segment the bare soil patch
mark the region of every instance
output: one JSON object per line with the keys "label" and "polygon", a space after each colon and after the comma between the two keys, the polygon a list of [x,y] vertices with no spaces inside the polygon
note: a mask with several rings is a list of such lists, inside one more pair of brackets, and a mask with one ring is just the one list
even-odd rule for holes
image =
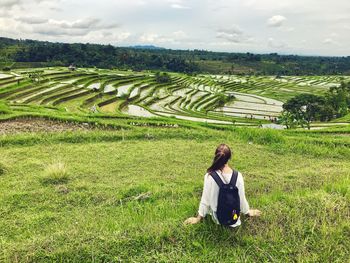
{"label": "bare soil patch", "polygon": [[40,119],[17,119],[13,120],[9,120],[0,122],[0,135],[12,134],[23,133],[49,132],[62,132],[67,131],[86,130],[90,130],[94,128],[87,123],[68,123],[56,121]]}

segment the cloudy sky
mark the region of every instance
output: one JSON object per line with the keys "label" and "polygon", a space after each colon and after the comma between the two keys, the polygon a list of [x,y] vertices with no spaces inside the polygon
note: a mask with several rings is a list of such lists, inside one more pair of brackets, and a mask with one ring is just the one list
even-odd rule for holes
{"label": "cloudy sky", "polygon": [[283,54],[293,54],[339,56],[350,56],[350,0],[190,0],[8,0],[0,0],[0,36],[15,38],[44,40],[61,42],[106,43],[118,46],[124,46],[140,44],[150,44],[167,48],[186,49],[203,49],[217,51],[267,53],[276,52]]}

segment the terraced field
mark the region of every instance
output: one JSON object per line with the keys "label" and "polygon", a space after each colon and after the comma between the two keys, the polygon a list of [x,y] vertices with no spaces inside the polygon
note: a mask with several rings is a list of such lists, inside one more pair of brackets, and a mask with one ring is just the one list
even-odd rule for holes
{"label": "terraced field", "polygon": [[158,83],[153,73],[110,70],[88,69],[79,69],[73,72],[69,71],[65,68],[46,68],[41,70],[39,79],[28,78],[31,73],[38,71],[33,69],[19,70],[6,73],[0,73],[0,100],[6,100],[12,109],[25,110],[28,105],[35,105],[54,111],[107,115],[111,117],[116,116],[131,116],[153,118],[171,118],[219,124],[231,124],[249,126],[255,126],[276,120],[282,110],[283,102],[299,93],[323,94],[331,86],[339,85],[342,80],[350,80],[350,77],[334,76],[277,77],[265,76],[228,76],[206,75],[189,76],[182,74],[169,73],[171,81],[167,83]]}

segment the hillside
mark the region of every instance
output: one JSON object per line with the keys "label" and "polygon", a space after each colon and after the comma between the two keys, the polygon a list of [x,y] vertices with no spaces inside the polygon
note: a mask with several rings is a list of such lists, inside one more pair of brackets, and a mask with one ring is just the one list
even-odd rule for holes
{"label": "hillside", "polygon": [[[349,115],[326,123],[313,122],[310,130],[276,130],[257,128],[276,124],[272,117],[278,117],[286,100],[298,94],[323,94],[330,88],[350,79],[348,76],[329,75],[323,76],[255,76],[199,74],[195,75],[167,72],[112,70],[92,68],[43,67],[12,70],[0,72],[0,262],[217,262],[230,262],[234,259],[240,262],[284,261],[289,262],[345,262],[349,258],[350,236],[350,134]],[[208,218],[198,225],[184,227],[183,220],[196,214],[203,184],[203,175],[211,161],[214,148],[221,142],[229,144],[235,153],[231,165],[244,175],[247,195],[250,205],[263,211],[261,218],[243,218],[243,225],[237,229],[227,229],[216,225]]]}
{"label": "hillside", "polygon": [[[0,119],[13,118],[19,116],[41,116],[65,119],[99,119],[109,124],[128,127],[132,123],[139,125],[146,123],[157,125],[175,124],[193,126],[186,121],[198,122],[205,126],[210,125],[224,126],[228,125],[258,127],[272,122],[276,122],[282,111],[282,105],[289,99],[300,94],[307,94],[324,95],[332,86],[339,86],[342,81],[349,81],[350,77],[333,75],[323,76],[281,76],[277,78],[273,76],[201,75],[191,76],[184,74],[164,72],[160,74],[148,71],[140,72],[83,68],[79,68],[73,71],[63,67],[14,70],[0,74],[0,104],[7,108],[8,117],[0,117]],[[342,119],[322,123],[314,121],[311,125],[313,129],[328,127],[336,127],[349,126],[347,116]]]}
{"label": "hillside", "polygon": [[[210,129],[158,128],[135,128],[128,131],[95,131],[37,134],[4,135],[0,139],[1,150],[0,171],[0,235],[1,261],[36,262],[58,261],[83,262],[117,262],[122,261],[145,262],[211,262],[219,260],[223,262],[242,261],[256,262],[271,261],[346,262],[350,256],[348,249],[350,245],[350,186],[349,175],[350,141],[348,136],[323,133],[308,133],[247,129],[242,128],[219,131]],[[231,164],[243,173],[246,183],[246,194],[251,206],[263,210],[263,217],[254,219],[244,218],[242,227],[236,229],[228,229],[215,225],[209,218],[199,225],[184,227],[182,223],[184,219],[196,213],[201,192],[205,170],[211,161],[213,151],[220,142],[228,143],[235,153]]]}
{"label": "hillside", "polygon": [[138,70],[164,70],[176,72],[187,73],[236,74],[281,75],[319,75],[350,74],[350,57],[322,57],[270,54],[235,53],[213,52],[202,50],[185,50],[153,49],[146,48],[140,49],[121,47],[115,47],[111,45],[86,44],[80,43],[69,44],[65,43],[55,43],[31,40],[16,40],[5,38],[0,38],[0,66],[3,68],[7,67],[18,68],[52,66],[67,66],[72,63],[80,67],[89,67],[129,69]]}

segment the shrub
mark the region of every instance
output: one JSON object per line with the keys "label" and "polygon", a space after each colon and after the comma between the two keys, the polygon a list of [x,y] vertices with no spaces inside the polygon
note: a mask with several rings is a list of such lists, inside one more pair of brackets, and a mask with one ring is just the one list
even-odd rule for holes
{"label": "shrub", "polygon": [[7,66],[3,68],[3,71],[11,71],[11,67]]}
{"label": "shrub", "polygon": [[119,98],[124,100],[128,99],[129,95],[130,94],[125,93],[121,95],[120,96]]}
{"label": "shrub", "polygon": [[43,184],[63,184],[68,182],[69,178],[69,177],[66,166],[63,162],[56,162],[58,163],[53,163],[49,165],[48,166],[45,170],[45,176],[42,181]]}
{"label": "shrub", "polygon": [[164,72],[163,73],[157,72],[155,76],[156,82],[159,83],[171,83],[172,81],[170,75],[168,73]]}

